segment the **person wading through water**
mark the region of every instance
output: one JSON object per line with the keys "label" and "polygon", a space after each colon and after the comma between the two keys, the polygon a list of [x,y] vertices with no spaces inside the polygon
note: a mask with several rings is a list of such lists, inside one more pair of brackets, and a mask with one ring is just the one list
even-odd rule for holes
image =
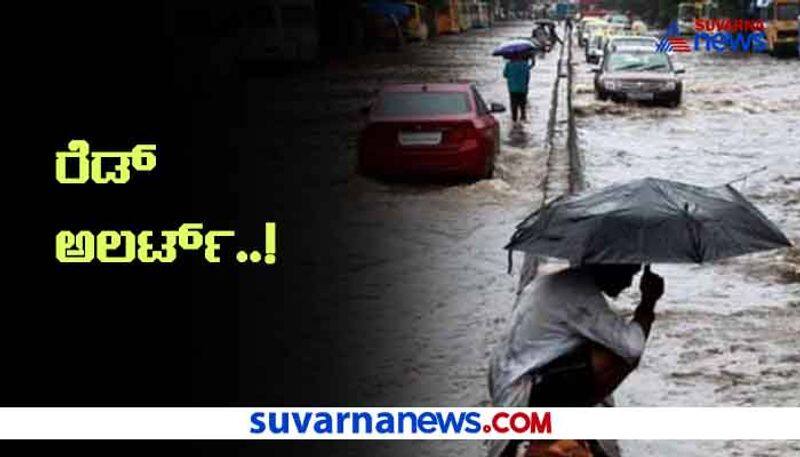
{"label": "person wading through water", "polygon": [[[641,300],[631,321],[627,321],[612,311],[603,294],[614,298],[631,285],[634,276],[642,268],[637,265],[602,264],[578,266],[538,277],[521,295],[508,332],[503,338],[491,361],[489,387],[494,407],[591,407],[603,402],[636,367],[642,355],[654,318],[654,306],[663,294],[664,280],[646,266],[639,284]],[[532,441],[521,456],[601,456],[605,454],[596,442],[570,441]],[[516,456],[519,442],[497,441],[492,443],[488,456]]]}
{"label": "person wading through water", "polygon": [[535,64],[533,56],[516,54],[511,56],[504,66],[503,76],[507,80],[511,109],[512,120],[516,125],[518,118],[524,123],[527,123],[526,109],[528,94],[528,90],[531,70]]}

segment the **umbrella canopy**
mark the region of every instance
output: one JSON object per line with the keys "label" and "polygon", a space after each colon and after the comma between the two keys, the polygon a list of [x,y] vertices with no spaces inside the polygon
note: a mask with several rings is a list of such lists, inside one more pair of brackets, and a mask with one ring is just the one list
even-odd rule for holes
{"label": "umbrella canopy", "polygon": [[574,264],[617,263],[699,263],[792,245],[786,236],[754,206],[730,185],[707,188],[661,179],[646,178],[592,192],[559,198],[529,216],[520,224],[506,247],[510,252],[516,250],[538,255],[567,259]]}
{"label": "umbrella canopy", "polygon": [[518,54],[524,54],[533,52],[536,48],[532,41],[527,39],[515,39],[504,43],[497,47],[492,53],[493,56],[510,56]]}
{"label": "umbrella canopy", "polygon": [[394,16],[399,21],[404,19],[410,15],[410,8],[404,4],[390,2],[386,0],[371,0],[366,6],[369,11],[376,14],[381,14],[387,16]]}

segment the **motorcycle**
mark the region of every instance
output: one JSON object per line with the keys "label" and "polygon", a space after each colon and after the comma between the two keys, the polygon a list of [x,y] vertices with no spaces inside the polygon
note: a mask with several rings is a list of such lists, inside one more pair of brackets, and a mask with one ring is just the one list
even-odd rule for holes
{"label": "motorcycle", "polygon": [[545,54],[551,52],[555,44],[555,40],[550,32],[547,28],[543,27],[537,27],[532,32],[531,39],[539,50]]}

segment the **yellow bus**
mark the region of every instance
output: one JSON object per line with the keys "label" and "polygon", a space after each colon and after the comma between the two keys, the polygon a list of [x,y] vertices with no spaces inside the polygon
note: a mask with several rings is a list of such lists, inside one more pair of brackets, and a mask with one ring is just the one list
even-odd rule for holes
{"label": "yellow bus", "polygon": [[763,10],[763,15],[766,22],[766,34],[768,45],[768,50],[772,55],[794,54],[798,54],[798,15],[800,15],[800,0],[774,0],[768,7]]}
{"label": "yellow bus", "polygon": [[460,15],[460,2],[457,0],[449,0],[446,5],[436,11],[436,21],[437,33],[459,33],[461,30]]}

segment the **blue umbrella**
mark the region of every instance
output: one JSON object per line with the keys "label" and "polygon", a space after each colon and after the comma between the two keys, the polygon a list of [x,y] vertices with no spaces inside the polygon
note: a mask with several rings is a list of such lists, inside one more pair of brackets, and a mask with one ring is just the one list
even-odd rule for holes
{"label": "blue umbrella", "polygon": [[410,15],[410,8],[406,5],[399,3],[394,3],[383,0],[373,0],[366,5],[368,10],[373,13],[388,16],[394,16],[399,21]]}
{"label": "blue umbrella", "polygon": [[505,57],[513,55],[530,53],[536,50],[536,47],[533,42],[527,39],[516,39],[504,43],[497,47],[492,53],[493,56],[503,56]]}

